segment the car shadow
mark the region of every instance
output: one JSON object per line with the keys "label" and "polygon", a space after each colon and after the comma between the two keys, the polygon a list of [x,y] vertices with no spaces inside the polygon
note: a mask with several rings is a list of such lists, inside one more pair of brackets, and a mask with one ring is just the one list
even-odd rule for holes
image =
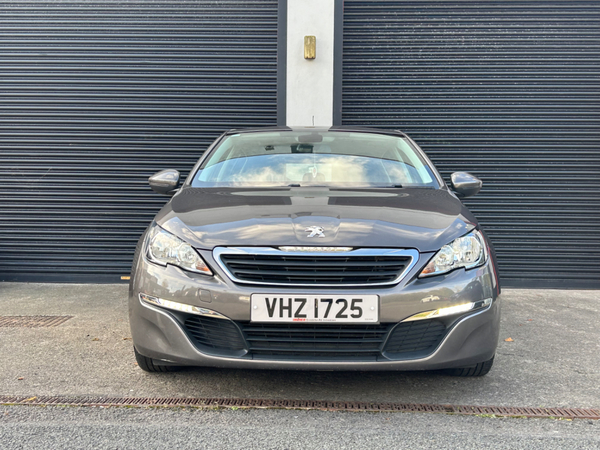
{"label": "car shadow", "polygon": [[418,403],[463,403],[479,390],[486,390],[493,378],[492,372],[487,377],[465,378],[446,376],[443,371],[396,371],[392,372],[354,371],[295,371],[251,369],[252,370],[190,367],[176,372],[157,374],[147,374],[151,377],[159,377],[162,383],[172,384],[179,395],[202,397],[216,397],[266,399],[399,402]]}

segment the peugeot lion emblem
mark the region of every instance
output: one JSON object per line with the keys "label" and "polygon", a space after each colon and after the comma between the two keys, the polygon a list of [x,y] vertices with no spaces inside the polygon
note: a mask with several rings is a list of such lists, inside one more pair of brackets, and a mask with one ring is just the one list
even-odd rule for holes
{"label": "peugeot lion emblem", "polygon": [[310,226],[305,229],[305,232],[311,233],[306,237],[310,238],[314,237],[323,238],[325,237],[324,233],[324,228],[319,226]]}

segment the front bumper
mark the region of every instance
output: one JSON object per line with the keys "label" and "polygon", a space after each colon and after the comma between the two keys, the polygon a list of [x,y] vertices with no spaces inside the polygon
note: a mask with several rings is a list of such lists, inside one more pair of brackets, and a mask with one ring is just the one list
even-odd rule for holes
{"label": "front bumper", "polygon": [[[135,348],[143,355],[163,362],[182,365],[238,368],[348,370],[425,370],[467,366],[488,360],[494,355],[498,341],[500,313],[499,293],[492,258],[482,267],[467,271],[460,269],[445,275],[421,279],[415,277],[431,255],[422,254],[417,264],[398,285],[365,289],[297,288],[277,288],[257,286],[243,286],[232,283],[212,260],[210,251],[201,254],[216,272],[214,277],[192,274],[171,266],[164,267],[156,266],[140,256],[131,284],[129,304],[131,329]],[[493,302],[489,307],[469,314],[450,317],[445,321],[447,328],[439,343],[427,353],[399,355],[389,359],[384,352],[374,360],[306,358],[257,358],[243,351],[225,355],[205,350],[192,338],[178,313],[139,301],[138,293],[143,293],[216,311],[239,323],[249,322],[250,316],[250,295],[254,293],[280,293],[300,291],[309,294],[332,294],[351,291],[356,294],[377,294],[380,298],[380,323],[394,325],[419,312],[492,298]]]}

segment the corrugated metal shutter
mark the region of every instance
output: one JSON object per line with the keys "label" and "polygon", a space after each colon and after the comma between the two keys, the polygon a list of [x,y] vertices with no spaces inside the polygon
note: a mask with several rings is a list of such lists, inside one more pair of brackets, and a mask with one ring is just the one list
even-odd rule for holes
{"label": "corrugated metal shutter", "polygon": [[366,1],[344,0],[344,33],[342,121],[344,125],[363,125],[403,129],[420,143],[446,178],[452,171],[470,171],[484,180],[484,190],[476,197],[466,202],[488,232],[496,247],[504,285],[529,286],[600,287],[600,1]]}
{"label": "corrugated metal shutter", "polygon": [[186,175],[207,145],[226,129],[276,124],[277,0],[212,0],[147,2],[100,0],[96,2],[75,1],[43,2],[34,1],[0,2],[0,279],[87,281],[118,280],[120,275],[128,275],[136,240],[167,198],[153,193],[147,185],[148,175],[165,168],[176,168]]}

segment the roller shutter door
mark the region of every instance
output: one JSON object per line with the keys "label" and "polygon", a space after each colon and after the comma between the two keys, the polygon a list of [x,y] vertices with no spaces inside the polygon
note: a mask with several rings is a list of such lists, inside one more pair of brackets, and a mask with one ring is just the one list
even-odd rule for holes
{"label": "roller shutter door", "polygon": [[600,1],[506,1],[502,2],[438,1],[366,1],[344,0],[344,33],[342,121],[344,125],[365,125],[406,130],[424,148],[447,180],[453,171],[468,171],[484,179],[484,189],[478,196],[465,202],[488,232],[497,250],[501,275],[505,286],[586,288],[600,286]]}
{"label": "roller shutter door", "polygon": [[45,2],[29,1],[0,3],[0,279],[42,281],[115,281],[129,273],[133,251],[138,237],[167,198],[153,193],[147,185],[147,177],[160,169],[176,168],[186,175],[207,145],[226,129],[276,124],[277,0],[112,1],[102,0],[94,2],[78,1]]}

